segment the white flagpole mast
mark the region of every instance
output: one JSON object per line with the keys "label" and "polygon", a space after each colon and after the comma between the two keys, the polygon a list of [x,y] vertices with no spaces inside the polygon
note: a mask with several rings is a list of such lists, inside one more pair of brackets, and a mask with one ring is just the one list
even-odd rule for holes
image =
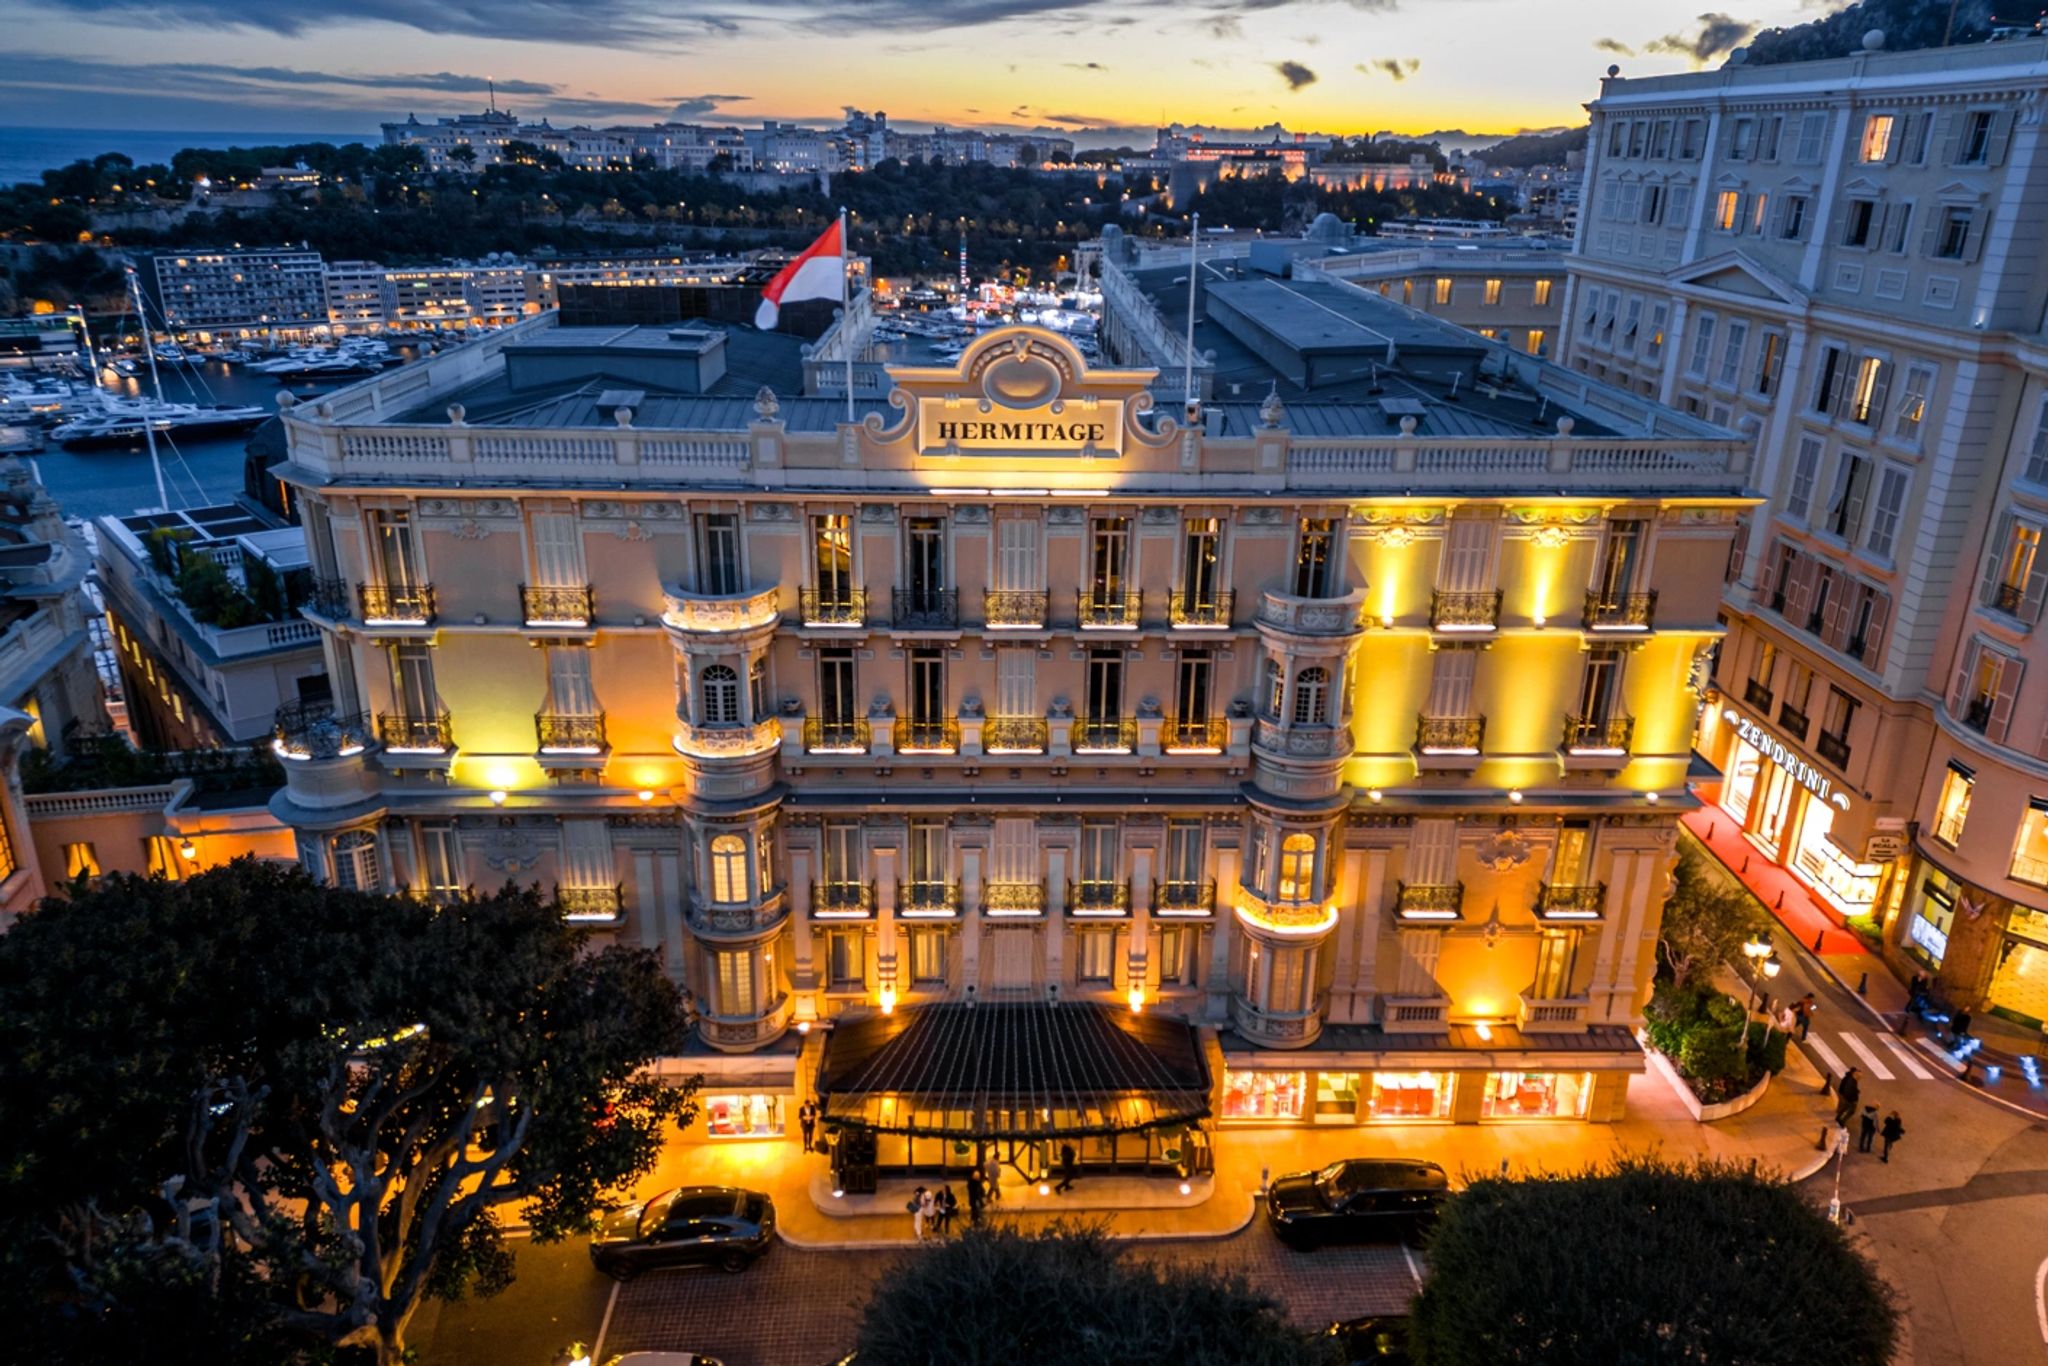
{"label": "white flagpole mast", "polygon": [[842,261],[841,298],[841,335],[845,356],[846,420],[850,425],[855,421],[854,390],[853,320],[851,312],[850,284],[851,254],[846,209],[842,207],[839,215]]}
{"label": "white flagpole mast", "polygon": [[1186,330],[1186,354],[1184,360],[1184,410],[1191,411],[1196,400],[1194,384],[1194,337],[1197,294],[1197,274],[1199,267],[1199,212],[1191,215],[1191,252],[1189,273],[1188,310]]}

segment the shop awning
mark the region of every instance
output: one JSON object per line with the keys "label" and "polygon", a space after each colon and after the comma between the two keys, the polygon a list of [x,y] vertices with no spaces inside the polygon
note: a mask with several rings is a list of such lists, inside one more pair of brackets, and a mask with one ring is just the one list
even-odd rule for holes
{"label": "shop awning", "polygon": [[818,1081],[827,1120],[888,1132],[979,1138],[1034,1138],[1133,1131],[1195,1122],[1209,1114],[1210,1075],[1194,1027],[1170,1016],[1136,1014],[1096,1003],[948,1003],[906,1009],[836,1025],[826,1043]]}

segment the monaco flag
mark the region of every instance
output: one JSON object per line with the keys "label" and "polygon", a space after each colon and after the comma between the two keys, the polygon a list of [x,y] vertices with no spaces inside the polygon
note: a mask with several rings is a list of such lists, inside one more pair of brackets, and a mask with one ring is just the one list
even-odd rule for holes
{"label": "monaco flag", "polygon": [[766,287],[755,317],[756,327],[771,331],[776,325],[781,304],[814,299],[837,299],[843,296],[846,261],[840,221],[836,220],[821,236],[780,271]]}

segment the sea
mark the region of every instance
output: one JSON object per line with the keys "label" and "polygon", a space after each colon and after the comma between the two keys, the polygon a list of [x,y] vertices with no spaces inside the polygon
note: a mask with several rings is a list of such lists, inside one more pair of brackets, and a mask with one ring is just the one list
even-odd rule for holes
{"label": "sea", "polygon": [[167,163],[176,152],[188,148],[214,148],[286,145],[311,142],[380,144],[379,133],[122,130],[45,128],[0,126],[0,186],[38,181],[42,171],[89,159],[106,152],[121,152],[138,164]]}

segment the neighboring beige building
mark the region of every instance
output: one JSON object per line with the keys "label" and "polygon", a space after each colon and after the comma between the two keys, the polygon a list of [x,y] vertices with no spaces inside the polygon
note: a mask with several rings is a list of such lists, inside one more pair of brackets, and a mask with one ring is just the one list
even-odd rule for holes
{"label": "neighboring beige building", "polygon": [[[1248,280],[1204,286],[1197,340],[1245,397],[1206,404],[1191,427],[1150,405],[1164,378],[1143,354],[1094,370],[1056,333],[1018,326],[983,335],[952,366],[888,370],[889,402],[777,394],[804,371],[796,340],[741,328],[563,329],[551,315],[286,410],[287,479],[301,499],[335,704],[280,717],[288,786],[273,806],[321,877],[436,896],[510,880],[551,887],[598,937],[655,949],[697,1001],[711,1094],[723,1110],[779,1125],[796,1087],[796,1048],[881,1015],[1072,1002],[1088,1018],[1202,1027],[1215,1089],[1200,1106],[1228,1123],[1613,1118],[1621,1113],[1691,759],[1690,736],[1746,475],[1747,443],[1707,424],[1442,326],[1348,283]],[[883,1168],[927,1161],[897,1121],[920,1097],[833,1095],[829,1118],[879,1133]],[[1175,288],[1115,265],[1124,308],[1157,309]],[[1165,337],[1174,322],[1109,319],[1105,335]],[[1082,1160],[1120,1160],[1113,1142],[1095,1136]]]}
{"label": "neighboring beige building", "polygon": [[1593,110],[1583,222],[1567,306],[1565,358],[1576,370],[1756,434],[1758,488],[1768,496],[1729,565],[1728,634],[1699,744],[1727,776],[1714,793],[1766,856],[1785,864],[1841,914],[1874,916],[1899,970],[1931,970],[1947,999],[2048,1019],[2048,683],[2036,630],[2048,592],[2048,350],[2041,345],[2043,255],[2032,208],[2048,191],[2048,156],[2037,107],[2048,81],[2048,41],[2028,40],[1605,83]]}
{"label": "neighboring beige building", "polygon": [[1336,279],[1361,284],[1429,315],[1531,355],[1547,357],[1554,352],[1562,320],[1568,255],[1538,240],[1525,244],[1489,242],[1465,247],[1449,243],[1367,250],[1294,263],[1294,277]]}

